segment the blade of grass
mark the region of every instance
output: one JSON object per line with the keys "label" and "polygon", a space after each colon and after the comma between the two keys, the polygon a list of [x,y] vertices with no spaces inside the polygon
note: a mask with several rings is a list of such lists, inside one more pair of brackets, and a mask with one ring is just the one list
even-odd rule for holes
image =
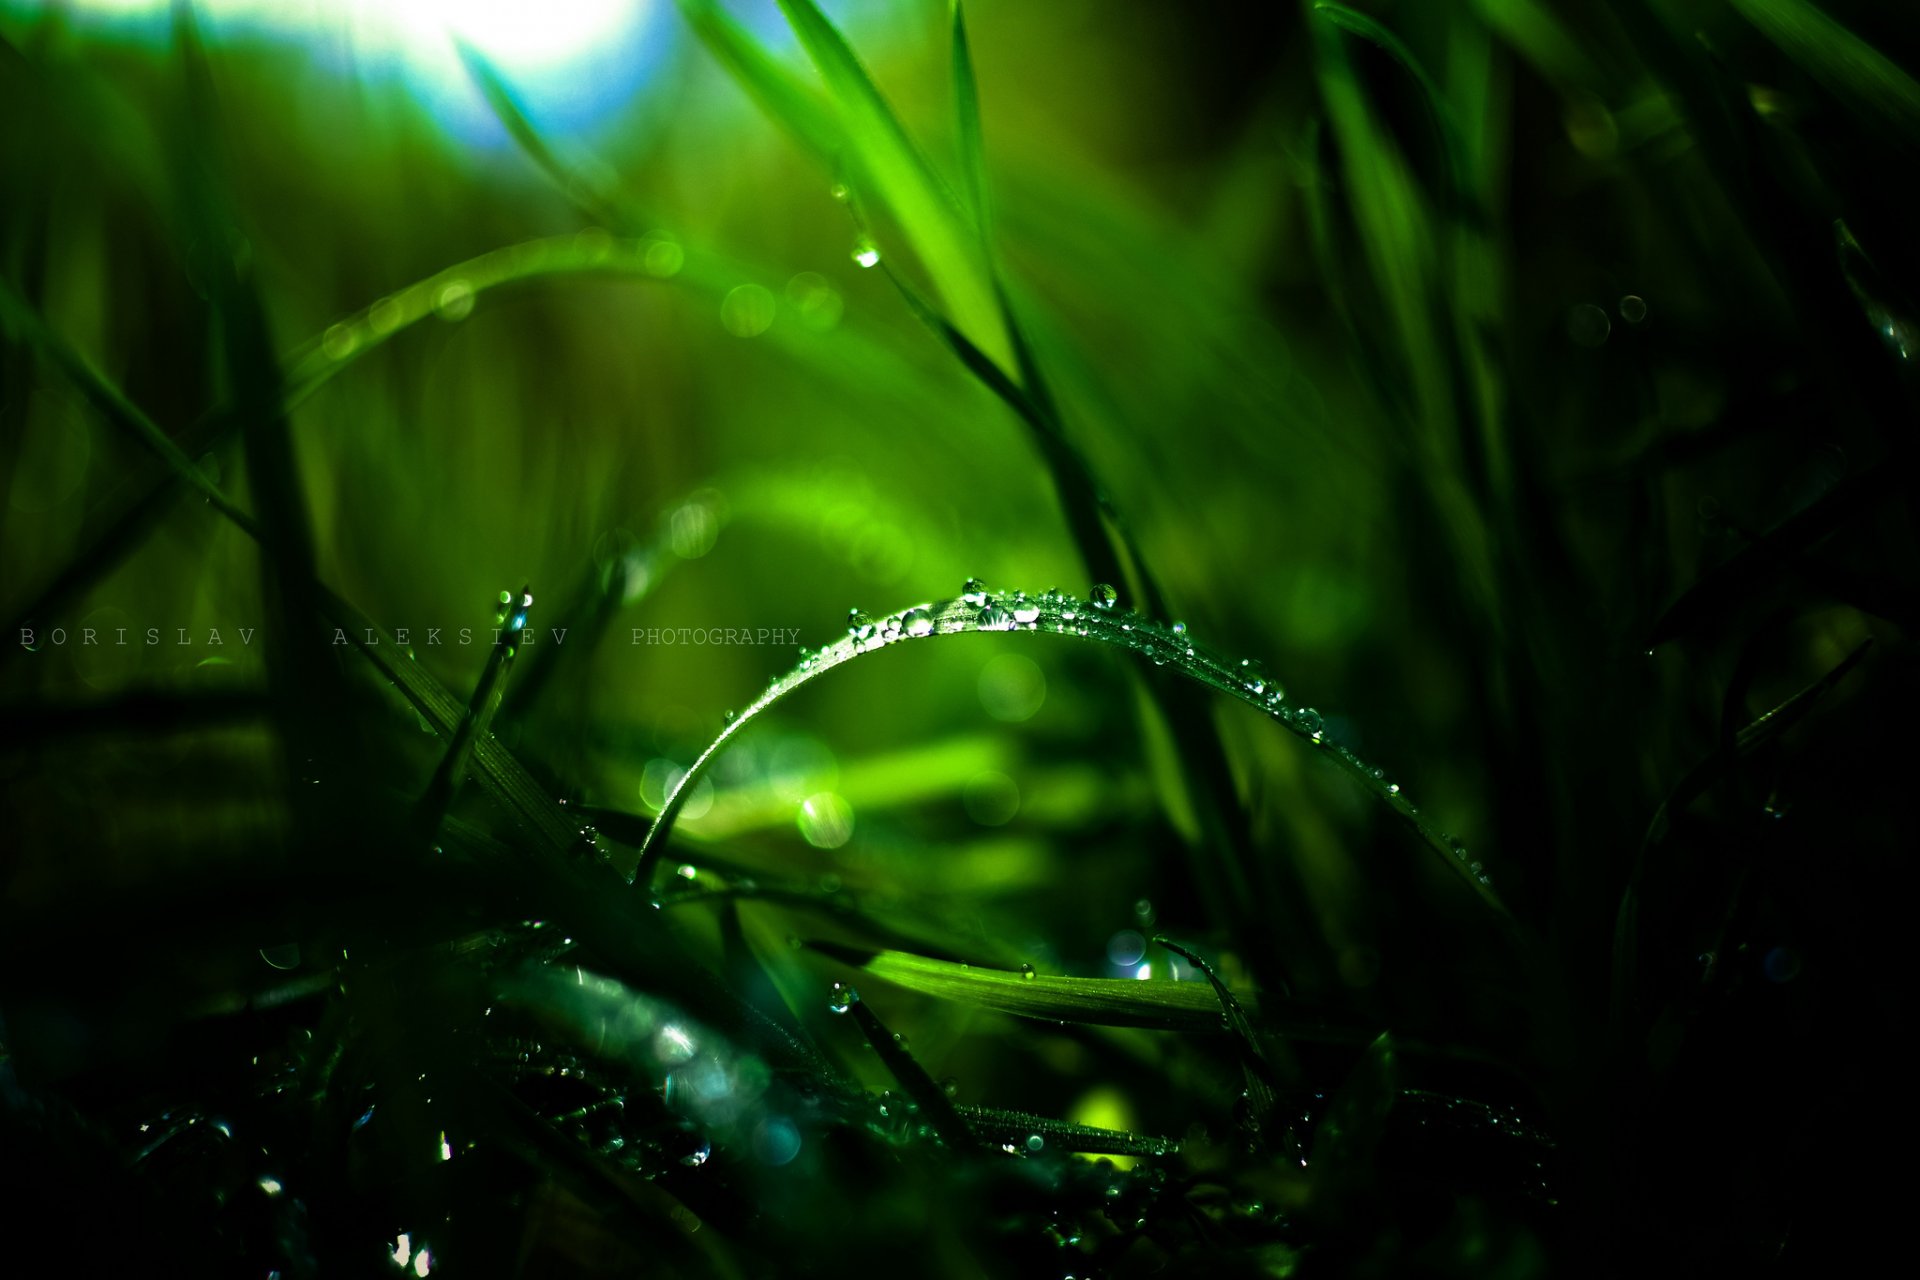
{"label": "blade of grass", "polygon": [[869,1044],[947,1146],[956,1151],[965,1151],[971,1146],[973,1135],[943,1088],[935,1083],[903,1044],[855,992],[848,990],[837,997],[846,1002],[844,1011],[853,1017]]}
{"label": "blade of grass", "polygon": [[1920,143],[1920,83],[1871,45],[1807,0],[1731,0],[1732,7],[1836,96],[1860,114],[1879,121],[1910,144]]}
{"label": "blade of grass", "polygon": [[866,186],[889,207],[944,304],[953,324],[1002,369],[1012,367],[1013,354],[991,275],[976,228],[969,226],[957,203],[916,148],[840,32],[810,0],[779,0],[780,8],[824,80],[839,117],[849,159],[864,176]]}
{"label": "blade of grass", "polygon": [[1225,1031],[1217,995],[1201,984],[1051,976],[1001,970],[939,960],[897,951],[864,952],[825,943],[812,943],[813,948],[860,969],[863,974],[933,997],[969,1003],[1028,1018],[1095,1025],[1209,1032]]}
{"label": "blade of grass", "polygon": [[955,1107],[982,1144],[998,1149],[1031,1150],[1030,1139],[1038,1135],[1046,1147],[1090,1154],[1138,1157],[1158,1157],[1177,1153],[1181,1146],[1171,1139],[1141,1135],[1077,1124],[1027,1112],[985,1106],[961,1104]]}
{"label": "blade of grass", "polygon": [[418,845],[430,844],[447,810],[465,780],[474,742],[491,734],[491,723],[503,697],[503,687],[523,639],[533,603],[530,584],[517,595],[503,590],[500,600],[508,612],[506,633],[496,640],[466,709],[428,785],[416,805],[414,823]]}
{"label": "blade of grass", "polygon": [[679,811],[718,753],[774,703],[849,660],[903,641],[968,633],[1035,632],[1115,647],[1137,655],[1178,676],[1236,698],[1267,715],[1346,772],[1447,863],[1501,919],[1511,920],[1487,878],[1465,862],[1465,849],[1434,826],[1381,771],[1326,738],[1323,717],[1312,708],[1297,708],[1285,701],[1280,688],[1250,665],[1231,663],[1205,649],[1184,634],[1132,612],[1079,601],[1056,593],[995,595],[979,591],[953,600],[910,608],[863,626],[804,658],[796,669],[774,680],[758,698],[729,722],[674,785],[642,844],[635,879],[649,885]]}
{"label": "blade of grass", "polygon": [[790,130],[806,149],[823,158],[832,158],[839,150],[838,132],[828,107],[811,87],[801,83],[714,0],[677,0],[681,14],[703,44],[776,124]]}
{"label": "blade of grass", "polygon": [[966,202],[982,241],[983,251],[991,258],[990,212],[977,84],[961,0],[952,0],[951,58],[956,132]]}

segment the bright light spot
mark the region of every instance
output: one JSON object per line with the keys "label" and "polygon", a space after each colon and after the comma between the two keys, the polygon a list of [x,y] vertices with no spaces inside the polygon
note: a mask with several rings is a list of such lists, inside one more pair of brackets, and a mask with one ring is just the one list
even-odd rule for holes
{"label": "bright light spot", "polygon": [[881,256],[877,248],[870,245],[863,245],[854,252],[853,259],[860,268],[871,268],[877,265],[880,261]]}
{"label": "bright light spot", "polygon": [[[469,47],[503,76],[536,123],[553,133],[591,127],[622,106],[658,66],[672,32],[670,6],[653,0],[331,0],[195,0],[194,9],[213,45],[243,38],[306,46],[316,59],[349,74],[370,78],[385,75],[402,80],[450,127],[469,140],[505,145],[508,140],[459,57],[459,44]],[[91,15],[141,35],[163,31],[173,0],[72,0],[81,20]]]}
{"label": "bright light spot", "polygon": [[392,1254],[395,1264],[403,1268],[407,1266],[412,1256],[412,1247],[409,1233],[402,1233],[398,1234]]}
{"label": "bright light spot", "polygon": [[654,1044],[656,1055],[663,1061],[670,1064],[678,1064],[691,1058],[695,1051],[695,1044],[685,1030],[677,1025],[669,1024],[657,1033]]}
{"label": "bright light spot", "polygon": [[412,1269],[417,1277],[427,1277],[431,1268],[431,1258],[430,1251],[423,1246],[414,1258]]}
{"label": "bright light spot", "polygon": [[1149,980],[1152,976],[1152,967],[1151,963],[1143,963],[1137,969],[1134,974],[1135,978],[1141,980]]}
{"label": "bright light spot", "polygon": [[440,1134],[439,1159],[443,1162],[450,1161],[452,1154],[451,1146],[446,1137],[444,1131]]}
{"label": "bright light spot", "polygon": [[1109,961],[1119,967],[1130,967],[1140,963],[1146,951],[1146,940],[1142,934],[1133,930],[1124,930],[1113,934],[1108,943],[1107,950]]}
{"label": "bright light spot", "polygon": [[850,839],[854,826],[854,813],[850,805],[836,793],[820,792],[806,799],[800,805],[797,823],[801,834],[812,846],[825,849],[839,848]]}
{"label": "bright light spot", "polygon": [[[652,812],[659,813],[687,771],[670,760],[656,757],[643,768],[639,790],[641,802]],[[710,779],[703,777],[696,781],[682,804],[679,815],[682,820],[695,821],[706,815],[713,806],[714,790]]]}
{"label": "bright light spot", "polygon": [[270,1197],[279,1195],[283,1189],[283,1184],[271,1176],[264,1176],[259,1179],[258,1184],[263,1192]]}

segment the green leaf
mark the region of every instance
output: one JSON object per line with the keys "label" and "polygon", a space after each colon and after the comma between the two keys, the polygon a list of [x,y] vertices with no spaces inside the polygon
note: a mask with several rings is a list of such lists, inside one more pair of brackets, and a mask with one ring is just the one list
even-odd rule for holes
{"label": "green leaf", "polygon": [[815,91],[795,79],[786,68],[731,18],[715,0],[677,0],[683,17],[706,47],[775,122],[790,130],[808,150],[823,158],[831,158],[838,152],[838,134],[831,113]]}
{"label": "green leaf", "polygon": [[1203,984],[1032,975],[934,959],[897,951],[863,952],[816,942],[814,948],[860,968],[862,973],[929,996],[973,1004],[1028,1018],[1096,1025],[1215,1032],[1224,1030],[1218,996]]}
{"label": "green leaf", "polygon": [[970,633],[1030,632],[1115,647],[1140,656],[1172,675],[1229,695],[1261,711],[1347,773],[1446,862],[1485,904],[1510,921],[1488,880],[1465,863],[1460,846],[1419,812],[1399,786],[1347,749],[1328,740],[1320,713],[1286,702],[1278,685],[1251,665],[1231,663],[1167,625],[1126,610],[1094,605],[1055,592],[995,594],[984,593],[913,607],[870,622],[804,658],[797,668],[771,682],[765,691],[721,730],[677,782],[643,840],[635,876],[642,885],[649,884],[681,807],[722,750],[770,707],[820,676],[861,655],[877,652],[898,643]]}
{"label": "green leaf", "polygon": [[990,221],[983,138],[979,113],[978,91],[961,0],[952,0],[952,70],[956,130],[965,195],[973,219],[984,245],[990,244],[989,229]]}

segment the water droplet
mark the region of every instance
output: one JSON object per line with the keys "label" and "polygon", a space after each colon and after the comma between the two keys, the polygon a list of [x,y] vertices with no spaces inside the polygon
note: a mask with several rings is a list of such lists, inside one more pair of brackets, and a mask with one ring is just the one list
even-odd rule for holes
{"label": "water droplet", "polygon": [[928,609],[916,607],[907,611],[901,618],[902,627],[909,637],[923,637],[934,631],[934,621]]}
{"label": "water droplet", "polygon": [[1184,637],[1187,633],[1188,629],[1187,625],[1184,621],[1176,620],[1171,624],[1170,629],[1172,635],[1176,637]]}
{"label": "water droplet", "polygon": [[1104,583],[1100,583],[1093,586],[1089,593],[1089,602],[1098,609],[1108,610],[1113,608],[1118,599],[1118,592],[1112,585]]}
{"label": "water droplet", "polygon": [[1022,979],[1031,980],[1037,977],[1034,966],[1030,964],[1022,964],[1020,967],[1020,972]]}
{"label": "water droplet", "polygon": [[712,1149],[709,1141],[702,1139],[695,1148],[680,1158],[680,1165],[691,1167],[698,1167],[707,1162],[711,1155]]}
{"label": "water droplet", "polygon": [[963,594],[970,595],[982,593],[987,590],[985,582],[977,577],[968,577],[963,584]]}
{"label": "water droplet", "polygon": [[1305,707],[1295,713],[1293,723],[1302,732],[1308,734],[1316,744],[1324,740],[1324,721],[1315,708]]}
{"label": "water droplet", "polygon": [[860,997],[856,989],[849,984],[835,982],[830,991],[829,1010],[837,1014],[844,1014],[855,1004],[859,1003]]}
{"label": "water droplet", "polygon": [[1006,609],[990,604],[980,610],[976,616],[975,622],[982,630],[993,631],[1012,630],[1016,624],[1014,615]]}
{"label": "water droplet", "polygon": [[1028,599],[1021,593],[1015,597],[1013,616],[1016,623],[1023,625],[1029,625],[1037,622],[1041,612],[1039,604]]}
{"label": "water droplet", "polygon": [[442,285],[435,297],[435,311],[441,318],[450,322],[458,322],[471,313],[474,307],[475,291],[469,281],[456,278]]}
{"label": "water droplet", "polygon": [[877,245],[870,237],[863,235],[856,239],[851,255],[853,261],[863,269],[869,269],[879,264],[882,256]]}
{"label": "water droplet", "polygon": [[863,641],[869,639],[874,633],[874,624],[870,616],[856,607],[849,610],[847,617],[848,632],[854,639]]}
{"label": "water droplet", "polygon": [[1644,298],[1630,294],[1621,298],[1618,307],[1621,317],[1630,324],[1639,324],[1647,318],[1648,306]]}
{"label": "water droplet", "polygon": [[1034,1132],[1025,1141],[1026,1150],[1031,1153],[1037,1153],[1043,1150],[1046,1144],[1043,1135]]}
{"label": "water droplet", "polygon": [[1590,303],[1582,303],[1572,308],[1568,314],[1566,325],[1568,334],[1572,341],[1583,347],[1596,348],[1604,344],[1610,335],[1611,323],[1603,309]]}

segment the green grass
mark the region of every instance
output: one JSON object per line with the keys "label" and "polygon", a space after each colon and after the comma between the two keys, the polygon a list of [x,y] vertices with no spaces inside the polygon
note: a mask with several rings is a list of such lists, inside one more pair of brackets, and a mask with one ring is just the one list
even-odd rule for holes
{"label": "green grass", "polygon": [[0,883],[0,1191],[82,1270],[243,1274],[1173,1276],[1614,1274],[1666,1268],[1847,1274],[1884,1251],[1900,1188],[1884,1161],[1907,1109],[1896,1065],[1912,810],[1899,783],[1913,701],[1914,255],[1898,178],[1914,160],[1920,25],[1875,5],[1775,0],[1233,6],[942,4],[768,10],[681,0],[659,70],[598,129],[557,129],[551,93],[470,42],[451,51],[495,142],[457,144],[398,86],[181,9],[145,43],[61,13],[0,4],[0,149],[0,617]]}

